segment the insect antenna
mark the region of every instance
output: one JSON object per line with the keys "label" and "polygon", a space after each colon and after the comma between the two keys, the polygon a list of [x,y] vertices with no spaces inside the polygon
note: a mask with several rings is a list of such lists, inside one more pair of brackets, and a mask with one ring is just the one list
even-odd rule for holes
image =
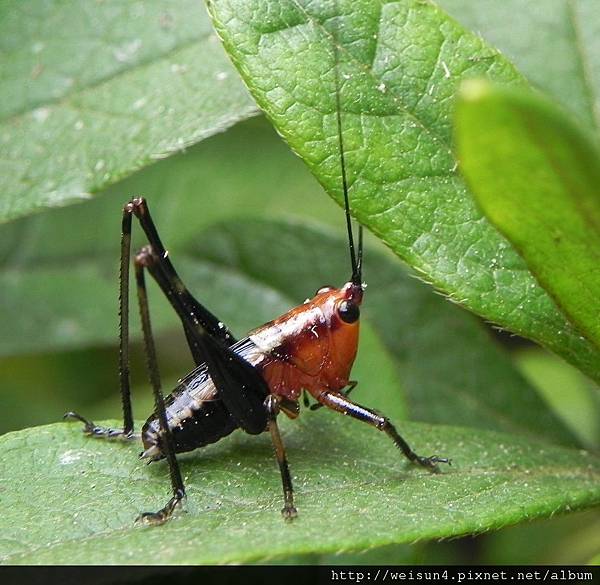
{"label": "insect antenna", "polygon": [[[357,285],[362,285],[362,276],[363,238],[362,226],[359,224],[358,251],[358,255],[356,252],[350,210],[344,146],[340,92],[339,41],[337,33],[333,42],[334,57],[335,93],[336,111],[337,129],[341,171],[346,223],[352,271],[351,282]],[[339,4],[336,0],[335,5],[336,11],[339,16]]]}
{"label": "insect antenna", "polygon": [[357,264],[358,280],[358,284],[362,284],[361,279],[362,281],[362,274],[363,252],[363,227],[359,223],[358,240],[358,251]]}

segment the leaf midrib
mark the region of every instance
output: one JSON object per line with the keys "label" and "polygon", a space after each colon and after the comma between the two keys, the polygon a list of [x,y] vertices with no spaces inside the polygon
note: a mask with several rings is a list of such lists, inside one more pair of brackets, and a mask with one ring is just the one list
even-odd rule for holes
{"label": "leaf midrib", "polygon": [[[299,2],[298,0],[292,0],[292,4],[303,14],[307,21],[317,28],[330,41],[331,45],[335,45],[338,51],[346,56],[347,59],[370,77],[375,85],[381,82],[381,78],[374,75],[372,68],[355,59],[345,47],[336,42],[334,38],[320,22],[311,16]],[[450,142],[430,128],[413,112],[406,107],[402,99],[402,95],[397,94],[394,86],[387,86],[390,90],[388,94],[392,98],[391,103],[397,107],[397,112],[405,115],[415,122],[427,133],[446,150],[449,155],[452,156]],[[394,0],[388,2],[378,1],[381,7],[400,3]],[[381,24],[381,19],[379,17],[376,32],[376,43],[379,43],[379,32]],[[287,30],[294,27],[289,26],[288,28],[280,30]],[[437,53],[439,60],[439,49]]]}

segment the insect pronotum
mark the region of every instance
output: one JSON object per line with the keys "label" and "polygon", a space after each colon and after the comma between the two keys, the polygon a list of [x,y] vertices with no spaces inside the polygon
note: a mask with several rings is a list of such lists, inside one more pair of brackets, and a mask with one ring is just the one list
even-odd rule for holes
{"label": "insect pronotum", "polygon": [[[82,421],[86,434],[104,438],[135,438],[130,396],[128,303],[132,215],[138,219],[148,241],[134,256],[133,261],[148,369],[155,400],[155,410],[143,426],[141,433],[144,450],[140,457],[153,461],[167,459],[173,494],[162,510],[139,515],[138,520],[152,524],[160,524],[168,520],[185,496],[185,488],[176,455],[216,442],[239,428],[250,434],[270,433],[280,471],[284,498],[283,517],[290,520],[296,516],[292,483],[285,450],[277,424],[277,417],[281,412],[294,419],[300,413],[299,398],[302,391],[308,391],[317,402],[310,409],[323,406],[365,422],[386,433],[409,460],[437,472],[437,463],[449,463],[448,459],[435,456],[423,457],[415,453],[387,418],[350,400],[349,395],[358,382],[350,380],[350,373],[357,352],[361,303],[365,289],[362,279],[363,237],[360,225],[357,248],[353,236],[345,158],[340,91],[338,45],[336,40],[333,45],[335,88],[335,110],[340,168],[352,277],[340,288],[326,286],[319,289],[313,298],[237,340],[223,323],[191,295],[179,277],[158,234],[146,201],[138,196],[123,207],[120,264],[120,338],[119,369],[123,414],[123,429],[101,428],[75,412],[67,412],[64,417]],[[196,366],[164,400],[162,393],[151,326],[145,279],[146,270],[154,278],[181,320],[188,345]]]}

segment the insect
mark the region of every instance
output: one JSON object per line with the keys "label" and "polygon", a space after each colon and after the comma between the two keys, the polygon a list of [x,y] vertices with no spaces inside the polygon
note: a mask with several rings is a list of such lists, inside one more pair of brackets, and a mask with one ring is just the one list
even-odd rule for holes
{"label": "insect", "polygon": [[[156,407],[142,428],[141,434],[144,450],[140,456],[152,462],[167,459],[173,495],[161,510],[139,515],[138,520],[150,524],[160,524],[168,520],[185,496],[185,488],[176,455],[217,442],[238,428],[252,435],[270,432],[282,480],[284,504],[282,514],[288,521],[296,516],[291,475],[277,422],[278,415],[282,413],[293,419],[300,414],[299,397],[305,390],[317,401],[311,408],[326,407],[371,425],[387,434],[409,460],[433,471],[438,471],[437,463],[449,463],[448,459],[436,456],[424,457],[416,454],[386,417],[349,399],[349,395],[358,382],[350,380],[350,372],[357,353],[361,304],[365,288],[362,281],[363,237],[360,225],[357,248],[354,242],[346,174],[337,66],[336,47],[336,116],[341,176],[352,277],[340,288],[326,286],[319,289],[313,298],[238,340],[220,320],[192,296],[179,277],[160,238],[144,198],[134,198],[123,208],[120,265],[120,330],[119,375],[124,419],[122,429],[100,427],[75,412],[67,412],[64,417],[81,421],[87,434],[102,438],[135,438],[130,393],[129,368],[129,288],[132,217],[138,218],[148,243],[135,254],[133,260],[147,364]],[[165,399],[162,392],[151,326],[145,279],[146,271],[152,276],[181,320],[188,345],[196,366]]]}

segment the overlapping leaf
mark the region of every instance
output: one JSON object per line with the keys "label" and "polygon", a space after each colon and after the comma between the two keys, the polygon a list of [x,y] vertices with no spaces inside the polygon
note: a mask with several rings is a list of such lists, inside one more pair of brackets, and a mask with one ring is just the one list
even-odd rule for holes
{"label": "overlapping leaf", "polygon": [[561,111],[534,95],[498,90],[482,82],[471,82],[465,86],[457,112],[456,133],[462,168],[481,207],[489,219],[513,243],[539,281],[582,332],[600,349],[600,192],[600,152],[586,136]]}

